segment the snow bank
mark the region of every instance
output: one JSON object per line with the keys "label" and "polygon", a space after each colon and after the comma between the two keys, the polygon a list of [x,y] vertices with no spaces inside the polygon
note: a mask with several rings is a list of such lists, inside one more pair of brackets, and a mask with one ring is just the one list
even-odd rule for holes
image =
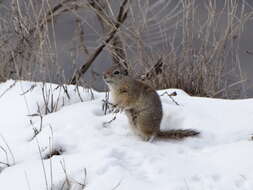
{"label": "snow bank", "polygon": [[[100,190],[110,190],[115,189],[124,190],[135,189],[156,190],[192,189],[197,190],[222,189],[253,189],[253,143],[250,139],[253,132],[253,99],[241,100],[227,100],[193,97],[180,90],[174,89],[165,90],[169,93],[177,90],[177,95],[173,98],[179,103],[179,107],[166,95],[161,96],[164,112],[162,124],[162,129],[189,128],[201,131],[200,137],[186,139],[182,141],[156,140],[151,143],[142,141],[130,131],[125,115],[121,113],[116,115],[116,120],[106,125],[102,124],[114,118],[114,113],[104,115],[102,105],[105,93],[91,92],[79,87],[79,94],[74,86],[67,86],[68,95],[60,88],[53,84],[45,84],[43,97],[42,88],[44,84],[38,83],[8,81],[0,85],[0,153],[0,183],[1,189],[10,190],[41,190],[53,187],[54,190],[60,190],[66,181],[72,185],[71,189]],[[45,115],[46,110],[44,106],[45,99],[49,99],[49,105],[55,108],[54,112]],[[39,109],[43,115],[42,120],[37,114]],[[43,129],[34,137],[34,129],[38,130]],[[157,93],[162,94],[164,90]]]}

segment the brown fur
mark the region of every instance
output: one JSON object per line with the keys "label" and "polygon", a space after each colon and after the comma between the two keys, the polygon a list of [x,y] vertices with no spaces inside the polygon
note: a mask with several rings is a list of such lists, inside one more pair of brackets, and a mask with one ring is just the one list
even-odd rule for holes
{"label": "brown fur", "polygon": [[184,130],[178,130],[160,131],[160,125],[163,114],[162,110],[162,106],[159,95],[156,92],[156,91],[147,85],[141,82],[136,80],[129,76],[127,70],[121,67],[116,67],[114,66],[107,71],[104,75],[104,79],[108,85],[110,89],[112,97],[113,103],[119,107],[119,108],[124,110],[131,126],[132,130],[144,140],[147,140],[154,136],[162,138],[176,139],[180,139],[191,136],[195,136],[199,134],[199,132],[190,129]]}
{"label": "brown fur", "polygon": [[157,135],[158,137],[163,138],[177,139],[181,139],[187,137],[195,136],[199,135],[199,132],[194,130],[186,129],[184,130],[180,129],[176,129],[174,130],[164,131],[160,131]]}

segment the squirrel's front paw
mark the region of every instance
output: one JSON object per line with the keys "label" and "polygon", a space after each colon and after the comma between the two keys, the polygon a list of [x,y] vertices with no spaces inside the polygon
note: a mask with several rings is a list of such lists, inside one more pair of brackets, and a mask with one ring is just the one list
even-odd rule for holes
{"label": "squirrel's front paw", "polygon": [[115,113],[123,112],[125,110],[123,108],[116,106],[113,110],[114,114]]}
{"label": "squirrel's front paw", "polygon": [[117,105],[118,104],[114,104],[110,102],[107,100],[103,100],[103,104],[102,108],[105,112],[112,113],[118,113],[120,110]]}
{"label": "squirrel's front paw", "polygon": [[113,113],[118,113],[122,110],[120,109],[116,107],[116,108],[113,109]]}

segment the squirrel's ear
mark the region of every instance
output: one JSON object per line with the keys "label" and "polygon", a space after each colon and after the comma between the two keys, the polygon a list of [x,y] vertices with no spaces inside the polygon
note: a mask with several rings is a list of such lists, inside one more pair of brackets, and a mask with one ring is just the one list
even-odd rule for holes
{"label": "squirrel's ear", "polygon": [[123,72],[123,73],[126,77],[128,74],[128,70],[125,69]]}

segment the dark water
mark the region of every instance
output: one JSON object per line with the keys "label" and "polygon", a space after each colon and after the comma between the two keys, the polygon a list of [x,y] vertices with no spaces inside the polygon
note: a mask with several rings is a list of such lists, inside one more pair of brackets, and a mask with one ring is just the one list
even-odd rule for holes
{"label": "dark water", "polygon": [[[64,69],[65,77],[66,79],[71,78],[75,69],[81,66],[85,61],[85,56],[81,54],[73,65],[71,54],[73,51],[75,44],[74,38],[76,30],[75,16],[70,13],[61,16],[55,23],[55,29],[57,49],[57,57],[58,61]],[[239,55],[243,74],[248,80],[246,84],[247,88],[248,96],[253,98],[253,19],[246,24],[241,37],[240,42],[240,50]],[[85,42],[90,52],[94,51],[97,46],[101,43],[101,36],[103,36],[103,32],[99,23],[95,15],[85,12],[81,12],[78,15],[84,19],[83,26],[85,37]],[[89,81],[90,85],[94,87],[98,90],[104,90],[104,83],[99,76],[95,80],[92,74],[95,72],[101,74],[111,63],[111,58],[107,51],[103,51],[96,60],[89,72],[86,74],[85,79]],[[143,35],[147,41],[152,41],[151,45],[163,47],[162,37],[160,33],[157,33],[157,35],[154,39],[150,39],[148,31]],[[247,0],[243,1],[248,9],[253,8],[253,0]],[[196,1],[201,10],[203,8],[201,3],[208,1]],[[221,6],[225,2],[221,0],[222,1],[218,1],[217,7]],[[115,1],[113,9],[118,6],[119,1]],[[166,11],[170,11],[174,6],[168,6]],[[201,14],[205,15],[205,11],[204,8]],[[4,3],[8,3],[11,1],[7,0]],[[157,39],[157,43],[153,43],[153,42]],[[4,14],[3,10],[0,14]],[[141,1],[145,3],[145,0]]]}
{"label": "dark water", "polygon": [[[247,84],[247,91],[249,96],[251,97],[253,96],[253,19],[246,24],[241,37],[240,42],[240,50],[239,54],[243,76],[248,79]],[[65,15],[62,19],[57,22],[56,25],[57,43],[59,47],[59,60],[64,66],[66,70],[66,76],[70,77],[73,72],[72,68],[67,65],[70,60],[69,51],[68,47],[63,47],[71,38],[74,34],[75,29],[74,18],[70,15]],[[88,36],[87,43],[87,47],[94,48],[100,43],[96,43],[100,37],[98,34],[102,32],[99,24],[94,16],[88,15],[83,15],[90,26],[84,24],[84,28],[85,32]],[[98,73],[102,73],[105,69],[111,62],[110,56],[105,50],[98,58],[92,68]],[[103,81],[98,79],[94,84],[97,89],[101,90],[105,87]],[[245,1],[246,5],[249,9],[252,8],[253,4],[252,0]],[[84,60],[81,57],[78,61],[78,65],[82,64]],[[159,43],[153,46],[164,46],[163,42],[157,42]],[[150,40],[148,32],[142,36],[147,36],[146,41]],[[157,33],[156,39],[161,40],[161,34]],[[86,77],[86,79],[91,79],[90,72]],[[216,5],[221,7],[223,3],[221,0],[219,5],[219,3]],[[90,28],[94,28],[98,31],[96,33]],[[203,11],[201,14],[205,14],[204,8]],[[202,1],[196,1],[197,3]],[[200,3],[200,9],[202,5]],[[251,54],[246,52],[252,52]]]}

